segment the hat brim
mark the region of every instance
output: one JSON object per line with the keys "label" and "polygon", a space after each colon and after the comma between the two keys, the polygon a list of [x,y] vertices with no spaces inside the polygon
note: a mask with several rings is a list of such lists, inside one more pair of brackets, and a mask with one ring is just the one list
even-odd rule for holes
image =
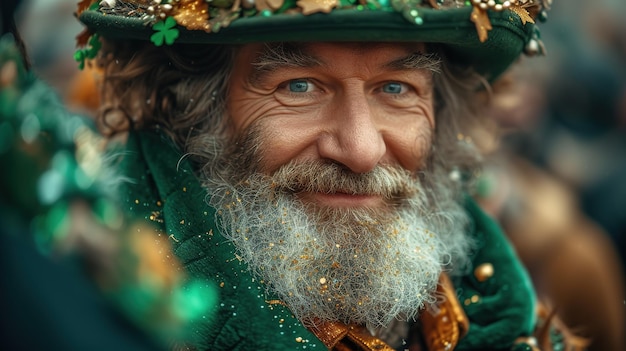
{"label": "hat brim", "polygon": [[[423,22],[419,25],[411,23],[399,13],[390,11],[361,11],[353,9],[339,9],[327,14],[281,14],[240,18],[216,33],[209,33],[199,30],[188,30],[179,26],[180,35],[176,43],[215,44],[239,44],[259,42],[350,41],[392,42],[414,42],[439,43],[444,46],[454,60],[471,66],[479,73],[492,80],[498,76],[513,62],[518,58],[533,34],[533,24],[529,23],[523,24],[518,16],[509,11],[493,12],[489,14],[492,27],[485,42],[480,42],[474,24],[470,21],[471,7],[440,10],[422,8],[419,12]],[[154,32],[142,19],[103,14],[97,11],[89,10],[83,12],[78,18],[92,31],[111,39],[133,39],[148,40]]]}

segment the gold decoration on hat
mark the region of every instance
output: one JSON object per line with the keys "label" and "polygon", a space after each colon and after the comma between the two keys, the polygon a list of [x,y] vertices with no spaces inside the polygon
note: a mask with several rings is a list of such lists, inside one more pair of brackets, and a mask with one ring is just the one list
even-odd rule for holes
{"label": "gold decoration on hat", "polygon": [[512,6],[511,5],[510,10],[517,14],[520,18],[522,22],[523,26],[524,25],[528,22],[532,23],[536,23],[535,22],[526,9],[521,6]]}
{"label": "gold decoration on hat", "polygon": [[78,3],[77,8],[77,15],[79,15],[90,7],[93,1],[91,0],[82,0]]}
{"label": "gold decoration on hat", "polygon": [[285,0],[105,0],[80,0],[78,4],[77,15],[98,4],[100,13],[140,18],[153,25],[171,16],[177,24],[189,30],[202,30],[208,32],[217,32],[238,18],[256,16],[269,16],[284,13],[300,12],[304,15],[319,13],[329,13],[338,8],[356,8],[368,10],[390,7],[403,14],[407,20],[418,25],[424,24],[419,9],[423,7],[437,9],[472,7],[470,19],[474,24],[480,42],[488,41],[488,34],[492,29],[489,13],[509,10],[518,15],[523,25],[534,23],[536,18],[545,18],[545,11],[550,8],[552,0],[478,0],[458,1],[424,0],[398,0],[386,1],[384,6],[382,0],[298,0],[294,5],[286,6]]}
{"label": "gold decoration on hat", "polygon": [[307,15],[319,12],[330,13],[333,9],[339,5],[339,0],[299,0],[297,3],[298,6],[302,8],[302,14]]}
{"label": "gold decoration on hat", "polygon": [[473,10],[470,17],[471,21],[475,24],[476,30],[479,37],[480,42],[485,42],[488,37],[488,33],[492,28],[492,26],[486,10],[484,10],[476,6],[474,6]]}
{"label": "gold decoration on hat", "polygon": [[437,4],[437,0],[428,0],[429,3],[431,7],[435,9],[439,9],[440,7],[438,3]]}
{"label": "gold decoration on hat", "polygon": [[[492,28],[491,22],[488,16],[488,11],[500,12],[508,9],[517,14],[525,26],[528,22],[535,23],[533,16],[537,16],[541,9],[548,9],[552,0],[470,0],[473,8],[470,18],[476,27],[477,33],[481,42],[485,42],[488,38],[488,33]],[[527,10],[529,9],[533,10],[533,15]]]}
{"label": "gold decoration on hat", "polygon": [[210,26],[208,22],[209,18],[209,8],[208,3],[203,0],[181,0],[178,6],[178,10],[173,16],[177,23],[191,30],[199,30],[210,31]]}
{"label": "gold decoration on hat", "polygon": [[284,4],[284,0],[256,0],[255,2],[255,6],[258,11],[269,10],[275,11],[279,9]]}

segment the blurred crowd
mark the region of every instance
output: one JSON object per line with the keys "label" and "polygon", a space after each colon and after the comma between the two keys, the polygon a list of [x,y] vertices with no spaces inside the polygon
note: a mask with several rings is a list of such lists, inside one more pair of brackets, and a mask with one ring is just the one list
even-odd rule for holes
{"label": "blurred crowd", "polygon": [[[549,21],[542,26],[542,39],[548,49],[546,57],[522,61],[493,86],[490,112],[498,125],[488,131],[490,138],[482,138],[486,164],[474,193],[488,212],[500,220],[530,271],[540,295],[576,332],[593,339],[592,350],[623,350],[625,323],[624,271],[626,267],[626,53],[626,2],[622,0],[560,0],[554,2]],[[92,91],[97,74],[88,68],[81,72],[72,57],[75,49],[74,36],[80,32],[82,26],[72,18],[76,0],[29,0],[19,13],[20,28],[35,72],[58,90],[70,107],[87,114],[97,106],[97,95]]]}
{"label": "blurred crowd", "polygon": [[626,156],[626,56],[626,3],[618,0],[594,1],[569,0],[554,3],[555,8],[544,32],[544,40],[550,51],[543,62],[532,62],[535,67],[522,75],[521,80],[528,79],[541,81],[540,85],[533,85],[533,92],[527,92],[532,103],[530,114],[526,116],[521,113],[518,120],[504,120],[514,132],[504,138],[504,142],[517,153],[553,175],[575,192],[583,212],[601,226],[611,238],[624,262],[626,226],[626,213],[623,209],[626,202]]}
{"label": "blurred crowd", "polygon": [[541,299],[551,305],[575,332],[593,339],[591,350],[624,350],[625,311],[624,274],[626,251],[626,63],[626,5],[623,1],[588,1],[570,0],[556,2],[542,33],[548,52],[545,58],[522,61],[494,85],[490,111],[497,125],[487,133],[491,138],[482,139],[486,155],[486,166],[476,186],[476,194],[487,211],[499,219],[531,274]]}

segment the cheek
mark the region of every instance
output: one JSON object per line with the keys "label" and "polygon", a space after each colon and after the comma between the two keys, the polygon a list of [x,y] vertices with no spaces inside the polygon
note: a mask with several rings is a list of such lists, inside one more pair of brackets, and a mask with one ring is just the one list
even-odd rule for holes
{"label": "cheek", "polygon": [[393,154],[402,167],[408,170],[415,171],[422,170],[429,155],[432,145],[433,132],[431,126],[425,119],[421,119],[421,121],[416,123],[409,127],[406,124],[402,129],[398,129],[393,137],[390,136],[386,138],[386,145],[389,153]]}
{"label": "cheek", "polygon": [[259,166],[261,172],[269,174],[294,159],[312,158],[315,152],[315,140],[321,124],[319,120],[323,110],[323,106],[313,106],[295,107],[285,106],[276,99],[273,94],[267,94],[261,91],[243,87],[239,87],[232,90],[228,100],[228,108],[230,115],[233,136],[253,132],[259,136],[261,142],[258,146]]}
{"label": "cheek", "polygon": [[315,117],[306,115],[319,113],[318,109],[313,109],[308,113],[302,110],[296,111],[283,106],[273,106],[269,110],[259,113],[257,109],[250,111],[259,117],[249,119],[249,125],[237,133],[248,133],[252,131],[259,137],[260,143],[256,145],[259,171],[266,174],[271,174],[280,167],[295,159],[303,160],[314,159],[316,154],[316,140],[319,130],[320,123],[317,122]]}
{"label": "cheek", "polygon": [[228,109],[229,113],[235,133],[239,134],[249,128],[253,123],[271,112],[276,106],[275,100],[270,96],[265,96],[261,94],[253,94],[242,89],[237,89],[232,91],[227,102]]}
{"label": "cheek", "polygon": [[260,156],[259,165],[260,171],[267,174],[271,174],[279,168],[295,159],[301,160],[316,159],[316,140],[317,136],[316,126],[308,125],[305,123],[294,121],[293,118],[263,118],[254,122],[252,126],[261,137],[262,143],[259,147],[258,155]]}

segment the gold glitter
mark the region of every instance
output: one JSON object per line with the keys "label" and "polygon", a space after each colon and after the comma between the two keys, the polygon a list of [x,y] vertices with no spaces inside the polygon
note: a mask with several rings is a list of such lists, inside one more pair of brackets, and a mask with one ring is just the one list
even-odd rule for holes
{"label": "gold glitter", "polygon": [[319,283],[322,284],[326,284],[327,281],[325,277],[323,277],[319,279]]}
{"label": "gold glitter", "polygon": [[220,282],[219,286],[221,287],[219,288],[223,288],[225,284],[224,282]]}
{"label": "gold glitter", "polygon": [[175,234],[170,234],[169,237],[171,239],[178,243],[180,241],[173,235]]}
{"label": "gold glitter", "polygon": [[159,208],[160,207],[162,206],[162,202],[161,201],[157,201],[156,204]]}
{"label": "gold glitter", "polygon": [[135,204],[139,204],[139,200],[137,198],[135,201]]}
{"label": "gold glitter", "polygon": [[303,342],[303,338],[301,337],[297,337],[296,336],[295,341],[299,343]]}
{"label": "gold glitter", "polygon": [[162,223],[164,222],[162,218],[160,218],[161,216],[161,212],[159,211],[153,211],[149,217],[150,220],[158,223]]}
{"label": "gold glitter", "polygon": [[175,20],[180,24],[190,30],[199,30],[210,31],[211,27],[208,21],[209,19],[209,12],[208,3],[203,0],[181,0],[178,6],[178,10],[174,15]]}
{"label": "gold glitter", "polygon": [[471,298],[471,302],[473,303],[477,303],[479,301],[480,297],[477,295],[473,295]]}
{"label": "gold glitter", "polygon": [[183,192],[186,192],[187,190],[186,186],[185,188],[184,186],[182,189]]}
{"label": "gold glitter", "polygon": [[180,221],[180,224],[185,224],[185,220],[184,219]]}
{"label": "gold glitter", "polygon": [[471,304],[471,300],[468,298],[469,299],[465,299],[464,302],[465,305],[468,306]]}

